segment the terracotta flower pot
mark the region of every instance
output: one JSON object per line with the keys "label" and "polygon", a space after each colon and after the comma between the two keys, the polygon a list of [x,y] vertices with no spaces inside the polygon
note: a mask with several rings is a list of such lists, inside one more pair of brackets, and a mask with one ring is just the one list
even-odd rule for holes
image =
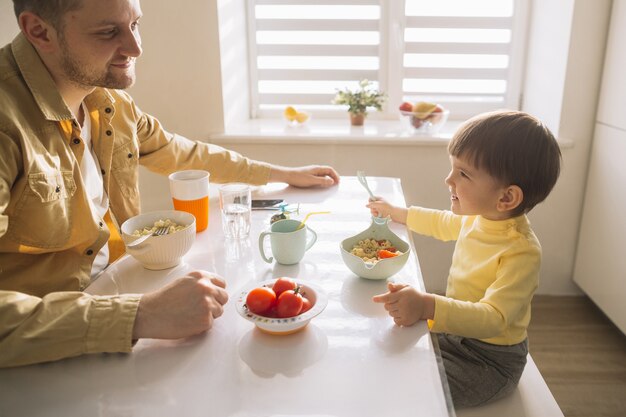
{"label": "terracotta flower pot", "polygon": [[365,114],[363,113],[350,113],[350,117],[351,125],[354,126],[362,126],[364,123],[365,118]]}

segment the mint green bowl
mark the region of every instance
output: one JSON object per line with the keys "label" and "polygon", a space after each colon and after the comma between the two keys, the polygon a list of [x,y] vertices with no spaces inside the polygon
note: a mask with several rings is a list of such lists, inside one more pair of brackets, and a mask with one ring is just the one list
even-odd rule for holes
{"label": "mint green bowl", "polygon": [[[390,230],[387,223],[390,219],[382,219],[373,217],[371,225],[365,230],[354,236],[345,239],[341,242],[340,247],[342,258],[347,267],[359,277],[374,280],[386,279],[392,276],[401,270],[408,260],[410,253],[410,245]],[[361,258],[351,253],[352,248],[360,241],[368,238],[378,240],[389,240],[402,254],[398,256],[381,260],[375,264],[368,264]]]}

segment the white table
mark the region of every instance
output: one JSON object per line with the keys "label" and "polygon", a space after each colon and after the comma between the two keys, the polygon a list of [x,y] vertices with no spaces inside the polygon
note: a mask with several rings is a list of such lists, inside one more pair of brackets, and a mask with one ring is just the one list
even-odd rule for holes
{"label": "white table", "polygon": [[[367,228],[370,223],[369,211],[365,206],[368,195],[354,177],[343,177],[340,185],[329,189],[304,190],[277,184],[255,189],[254,198],[283,198],[290,203],[300,203],[300,214],[291,217],[301,219],[310,211],[330,210],[333,214],[312,216],[306,223],[318,233],[318,241],[299,264],[292,266],[265,263],[258,252],[258,235],[268,227],[273,211],[253,211],[251,237],[241,241],[225,240],[222,230],[216,189],[212,187],[209,228],[198,234],[195,244],[179,266],[165,271],[147,271],[130,256],[123,256],[86,290],[92,294],[141,293],[153,290],[193,269],[214,271],[225,277],[231,295],[250,282],[288,276],[317,283],[326,290],[329,300],[327,308],[301,332],[287,336],[272,336],[261,332],[237,313],[232,301],[226,305],[224,314],[207,334],[176,341],[140,340],[131,354],[96,354],[50,363],[0,371],[0,416],[180,416],[395,416],[447,416],[451,414],[439,371],[437,356],[425,323],[405,328],[396,326],[381,305],[371,302],[371,296],[385,291],[386,282],[361,279],[350,272],[341,260],[338,242]],[[369,178],[373,192],[399,204],[405,204],[400,181],[392,178]],[[412,256],[403,269],[392,279],[424,288],[416,256]],[[413,244],[404,226],[391,224],[392,231]]]}

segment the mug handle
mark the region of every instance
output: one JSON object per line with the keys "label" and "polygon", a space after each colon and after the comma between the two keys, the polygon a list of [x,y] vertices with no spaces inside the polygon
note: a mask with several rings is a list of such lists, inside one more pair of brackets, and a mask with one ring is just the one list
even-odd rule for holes
{"label": "mug handle", "polygon": [[259,237],[259,250],[262,257],[264,261],[268,263],[272,263],[273,259],[273,257],[269,257],[269,259],[267,258],[265,254],[263,245],[265,237],[271,235],[271,232],[262,232]]}
{"label": "mug handle", "polygon": [[317,236],[316,232],[308,227],[305,228],[307,228],[307,232],[309,232],[312,234],[312,238],[307,244],[305,248],[305,251],[308,251],[313,245],[316,241],[317,240]]}

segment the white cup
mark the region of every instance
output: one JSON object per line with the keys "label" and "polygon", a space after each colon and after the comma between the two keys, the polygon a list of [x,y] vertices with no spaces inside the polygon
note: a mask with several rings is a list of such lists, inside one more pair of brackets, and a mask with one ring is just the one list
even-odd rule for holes
{"label": "white cup", "polygon": [[185,211],[194,215],[196,219],[196,231],[200,232],[204,230],[208,227],[209,211],[209,172],[202,170],[186,170],[173,173],[169,175],[170,192],[175,210]]}
{"label": "white cup", "polygon": [[248,237],[250,229],[251,219],[251,186],[240,183],[232,183],[223,185],[219,188],[220,204],[222,215],[222,226],[225,237],[237,239]]}
{"label": "white cup", "polygon": [[[271,263],[275,257],[278,263],[286,265],[292,265],[298,263],[304,256],[305,252],[309,250],[317,240],[317,233],[305,225],[300,229],[301,221],[292,219],[285,219],[274,222],[267,231],[262,232],[259,237],[259,250],[265,262]],[[264,246],[264,240],[268,235],[270,239],[271,250],[274,257],[266,257]]]}

